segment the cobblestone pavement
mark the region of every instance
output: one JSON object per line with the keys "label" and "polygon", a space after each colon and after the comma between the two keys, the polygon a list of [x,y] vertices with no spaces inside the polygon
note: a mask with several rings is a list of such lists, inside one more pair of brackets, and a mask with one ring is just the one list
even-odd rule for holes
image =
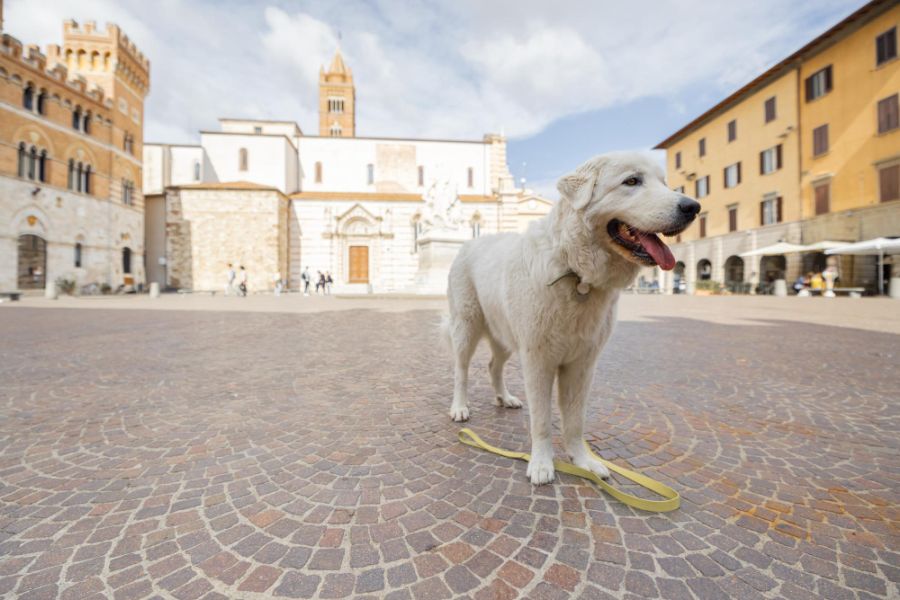
{"label": "cobblestone pavement", "polygon": [[[592,445],[607,458],[644,471],[681,491],[684,505],[677,512],[654,516],[624,507],[571,476],[535,489],[525,479],[525,465],[460,445],[447,414],[452,384],[449,360],[434,342],[437,311],[380,312],[365,310],[300,314],[15,308],[0,313],[0,596],[27,598],[420,598],[879,598],[900,596],[900,481],[900,335],[808,324],[726,325],[676,318],[620,323],[598,368],[588,429]],[[472,427],[490,442],[514,449],[528,448],[527,412],[493,407],[484,348],[472,362]],[[523,394],[519,367],[513,360],[508,378],[513,393]]]}

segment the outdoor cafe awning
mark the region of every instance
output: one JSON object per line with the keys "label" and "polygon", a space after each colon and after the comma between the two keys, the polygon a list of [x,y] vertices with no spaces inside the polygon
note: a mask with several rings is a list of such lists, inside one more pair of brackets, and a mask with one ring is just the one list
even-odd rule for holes
{"label": "outdoor cafe awning", "polygon": [[900,254],[900,238],[887,238],[881,237],[855,243],[842,245],[825,251],[826,254],[855,255],[885,255]]}
{"label": "outdoor cafe awning", "polygon": [[785,242],[779,242],[775,244],[740,254],[741,257],[765,256],[770,256],[806,252],[826,252],[830,249],[846,246],[847,242],[839,242],[827,240],[808,245],[802,245]]}
{"label": "outdoor cafe awning", "polygon": [[742,257],[765,256],[781,255],[785,254],[805,251],[806,247],[801,245],[784,242],[778,242],[778,243],[743,253],[738,256]]}

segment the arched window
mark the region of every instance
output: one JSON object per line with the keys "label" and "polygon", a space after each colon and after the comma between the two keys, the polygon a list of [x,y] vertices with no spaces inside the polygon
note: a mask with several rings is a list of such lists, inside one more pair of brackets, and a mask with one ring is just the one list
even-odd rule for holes
{"label": "arched window", "polygon": [[321,183],[323,176],[322,171],[323,171],[321,162],[315,162],[315,183]]}
{"label": "arched window", "polygon": [[47,94],[46,90],[42,89],[37,97],[36,108],[38,114],[42,115],[46,115],[46,104]]}
{"label": "arched window", "polygon": [[131,274],[131,249],[127,247],[122,249],[123,273],[127,274]]}
{"label": "arched window", "polygon": [[48,178],[47,169],[47,150],[42,150],[39,157],[38,166],[38,177],[41,182],[46,182]]}
{"label": "arched window", "polygon": [[370,163],[370,164],[367,165],[367,184],[370,185],[374,184],[374,165]]}
{"label": "arched window", "polygon": [[342,132],[342,130],[339,124],[336,123],[331,126],[330,131],[330,135],[333,137],[340,137]]}
{"label": "arched window", "polygon": [[201,166],[199,161],[194,161],[193,168],[193,173],[194,181],[200,181],[201,173],[201,169],[200,171]]}
{"label": "arched window", "polygon": [[76,106],[73,112],[72,117],[72,125],[73,129],[80,130],[81,126],[81,118],[82,112],[80,106]]}
{"label": "arched window", "polygon": [[36,147],[32,145],[29,158],[28,178],[32,180],[36,179],[37,167],[37,160],[38,156]]}
{"label": "arched window", "polygon": [[74,266],[79,269],[82,265],[82,245],[79,241],[75,244],[74,257]]}
{"label": "arched window", "polygon": [[83,191],[86,195],[91,193],[91,165],[86,165],[84,172],[84,178]]}
{"label": "arched window", "polygon": [[26,145],[24,142],[20,142],[18,149],[18,176],[24,178],[27,172],[27,154]]}
{"label": "arched window", "polygon": [[248,171],[248,152],[246,148],[239,148],[239,171]]}
{"label": "arched window", "polygon": [[82,131],[87,134],[90,133],[90,128],[91,114],[89,111],[85,111],[83,118],[82,127]]}
{"label": "arched window", "polygon": [[474,169],[470,166],[467,171],[467,184],[469,188],[475,187],[474,186]]}
{"label": "arched window", "polygon": [[77,164],[76,175],[77,175],[75,187],[76,191],[81,192],[83,191],[84,173],[83,163],[79,162]]}
{"label": "arched window", "polygon": [[69,159],[68,164],[68,172],[67,187],[70,191],[75,189],[75,166],[74,159]]}
{"label": "arched window", "polygon": [[34,102],[34,87],[29,83],[25,88],[23,94],[23,105],[26,110],[33,110]]}
{"label": "arched window", "polygon": [[424,166],[418,166],[418,186],[424,186]]}

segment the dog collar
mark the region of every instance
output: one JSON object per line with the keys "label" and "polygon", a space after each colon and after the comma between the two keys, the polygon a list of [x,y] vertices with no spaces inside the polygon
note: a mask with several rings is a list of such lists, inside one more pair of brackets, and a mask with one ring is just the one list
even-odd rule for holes
{"label": "dog collar", "polygon": [[583,282],[580,276],[572,270],[569,270],[548,284],[548,287],[555,285],[558,282],[566,277],[573,276],[577,279],[576,292],[580,295],[585,295],[589,293],[591,288],[590,284]]}

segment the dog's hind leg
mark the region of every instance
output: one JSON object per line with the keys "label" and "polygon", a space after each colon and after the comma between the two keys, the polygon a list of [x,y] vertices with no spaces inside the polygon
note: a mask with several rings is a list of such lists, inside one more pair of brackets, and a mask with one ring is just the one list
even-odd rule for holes
{"label": "dog's hind leg", "polygon": [[449,326],[455,364],[455,377],[454,394],[450,412],[451,419],[457,422],[468,421],[469,413],[467,397],[468,373],[470,360],[483,333],[483,316],[479,307],[467,307],[451,315]]}
{"label": "dog's hind leg", "polygon": [[489,338],[492,354],[489,367],[493,388],[495,392],[495,400],[497,405],[509,408],[522,408],[521,400],[510,394],[505,384],[503,373],[504,366],[511,354],[505,347],[492,337]]}
{"label": "dog's hind leg", "polygon": [[595,364],[594,355],[585,360],[580,360],[560,367],[558,371],[559,385],[559,401],[562,423],[564,447],[575,465],[593,472],[603,478],[609,478],[609,472],[606,466],[592,455],[586,448],[583,436],[584,424],[586,417],[588,396],[592,381]]}

